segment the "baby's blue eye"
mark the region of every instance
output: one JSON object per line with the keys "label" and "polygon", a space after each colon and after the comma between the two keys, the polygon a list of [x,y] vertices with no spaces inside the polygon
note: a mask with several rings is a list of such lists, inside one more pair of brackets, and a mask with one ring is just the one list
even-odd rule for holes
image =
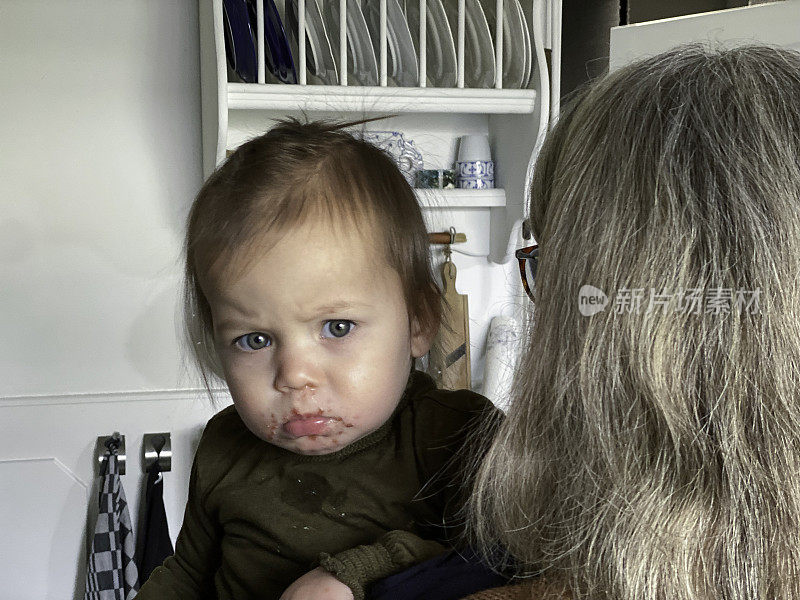
{"label": "baby's blue eye", "polygon": [[253,332],[244,335],[234,340],[234,345],[243,350],[248,351],[255,351],[271,345],[270,337],[260,332]]}
{"label": "baby's blue eye", "polygon": [[337,338],[341,338],[349,334],[355,326],[354,322],[347,320],[331,320],[324,323],[322,337]]}

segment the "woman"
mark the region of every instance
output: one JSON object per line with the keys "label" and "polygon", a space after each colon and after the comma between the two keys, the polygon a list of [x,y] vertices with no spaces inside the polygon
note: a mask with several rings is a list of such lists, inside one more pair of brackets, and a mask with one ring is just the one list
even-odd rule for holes
{"label": "woman", "polygon": [[711,50],[691,45],[636,63],[610,74],[582,94],[552,131],[540,155],[531,188],[531,229],[540,246],[534,292],[535,309],[510,411],[478,473],[471,509],[476,537],[488,555],[500,548],[532,578],[521,585],[483,592],[469,598],[590,598],[594,600],[800,599],[800,181],[800,54],[764,47]]}

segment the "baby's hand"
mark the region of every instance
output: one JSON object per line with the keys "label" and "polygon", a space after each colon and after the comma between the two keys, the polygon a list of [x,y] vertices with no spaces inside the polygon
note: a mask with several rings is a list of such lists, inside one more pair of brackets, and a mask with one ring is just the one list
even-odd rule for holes
{"label": "baby's hand", "polygon": [[319,567],[300,577],[286,589],[279,600],[353,600],[354,596],[350,588],[324,569]]}

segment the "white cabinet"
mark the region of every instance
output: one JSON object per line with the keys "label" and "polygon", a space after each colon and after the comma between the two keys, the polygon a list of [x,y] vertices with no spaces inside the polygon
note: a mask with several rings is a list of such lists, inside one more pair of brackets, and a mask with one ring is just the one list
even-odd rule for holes
{"label": "white cabinet", "polygon": [[[463,88],[463,76],[457,79],[457,88],[282,84],[229,82],[223,31],[223,0],[200,0],[201,68],[204,172],[207,177],[232,149],[267,130],[276,119],[288,116],[347,120],[394,115],[365,125],[368,130],[399,131],[423,154],[424,168],[453,168],[459,136],[476,133],[488,135],[496,165],[495,189],[485,193],[465,190],[421,190],[420,197],[430,231],[452,228],[467,235],[467,243],[454,246],[453,259],[459,269],[458,290],[469,295],[473,387],[478,387],[482,373],[481,359],[488,322],[514,303],[509,295],[518,293],[515,270],[507,255],[511,230],[524,213],[524,184],[528,162],[539,135],[545,130],[551,114],[551,93],[558,91],[558,76],[550,77],[546,59],[559,66],[560,0],[521,0],[532,43],[532,71],[527,89],[502,89],[502,80],[489,89]],[[458,24],[453,25],[458,65],[464,64],[463,23],[460,37]],[[511,45],[505,50],[522,51],[524,40],[508,38],[499,43]],[[378,55],[378,65],[383,65],[380,80],[385,83],[386,44]],[[492,14],[503,14],[503,0],[481,0],[492,3]],[[495,69],[502,73],[502,49],[495,45]],[[464,14],[465,0],[448,0]],[[264,59],[259,57],[260,70],[264,71]]]}
{"label": "white cabinet", "polygon": [[758,43],[781,46],[800,50],[800,0],[786,0],[763,4],[671,18],[612,28],[610,44],[610,69],[614,70],[633,60],[665,51],[679,44],[697,42],[726,46],[737,44]]}

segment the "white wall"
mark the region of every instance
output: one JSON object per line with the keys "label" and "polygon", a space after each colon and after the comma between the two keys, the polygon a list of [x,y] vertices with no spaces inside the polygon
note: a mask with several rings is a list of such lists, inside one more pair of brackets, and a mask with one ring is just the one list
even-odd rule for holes
{"label": "white wall", "polygon": [[136,390],[176,389],[181,381],[173,320],[179,270],[180,236],[186,207],[201,183],[200,165],[197,7],[194,1],[147,2],[5,0],[0,11],[1,72],[3,139],[0,162],[3,168],[0,285],[2,292],[0,359],[0,396]]}
{"label": "white wall", "polygon": [[186,479],[198,431],[213,411],[182,364],[175,319],[179,290],[181,233],[186,211],[201,182],[198,24],[196,1],[3,0],[0,4],[0,114],[3,142],[0,146],[0,529],[0,599],[82,598],[87,517],[92,523],[96,494],[93,458],[96,437],[118,430],[127,436],[129,465],[123,484],[136,519],[142,473],[139,457],[142,433],[172,431],[174,471],[165,477],[166,504],[173,538],[179,529],[186,492]]}

